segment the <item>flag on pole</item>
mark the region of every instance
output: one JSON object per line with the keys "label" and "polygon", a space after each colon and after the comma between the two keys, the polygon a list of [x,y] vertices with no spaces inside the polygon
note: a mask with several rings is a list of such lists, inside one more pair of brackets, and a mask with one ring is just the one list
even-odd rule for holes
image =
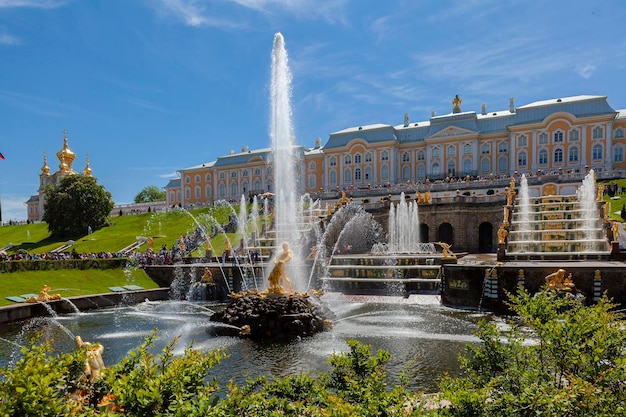
{"label": "flag on pole", "polygon": [[5,160],[5,158],[1,152],[0,155],[0,159]]}

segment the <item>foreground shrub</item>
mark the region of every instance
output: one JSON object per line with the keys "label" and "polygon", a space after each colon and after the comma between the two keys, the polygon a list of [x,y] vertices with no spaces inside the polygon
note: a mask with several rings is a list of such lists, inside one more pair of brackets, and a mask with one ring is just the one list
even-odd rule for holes
{"label": "foreground shrub", "polygon": [[494,321],[484,321],[480,324],[478,334],[483,343],[470,346],[461,359],[464,376],[456,379],[448,378],[441,384],[445,396],[452,404],[445,414],[463,416],[523,416],[534,415],[557,416],[615,416],[626,415],[626,337],[622,313],[611,312],[615,306],[604,297],[598,304],[587,307],[572,298],[548,291],[532,295],[520,288],[517,296],[510,296],[510,307],[518,315],[507,322],[508,326],[502,326]]}

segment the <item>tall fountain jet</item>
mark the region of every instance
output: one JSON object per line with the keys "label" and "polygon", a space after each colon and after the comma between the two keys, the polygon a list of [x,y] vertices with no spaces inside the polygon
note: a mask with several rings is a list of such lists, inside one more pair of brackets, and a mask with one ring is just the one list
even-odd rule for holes
{"label": "tall fountain jet", "polygon": [[302,222],[302,210],[298,193],[296,165],[297,157],[292,123],[291,92],[291,85],[292,77],[288,64],[288,58],[284,40],[281,32],[275,35],[272,56],[272,75],[270,96],[271,100],[270,127],[270,135],[272,143],[274,187],[274,220],[276,236],[276,245],[279,249],[283,243],[287,242],[293,253],[292,260],[286,266],[286,274],[291,280],[292,285],[295,290],[303,291],[306,284],[302,268],[302,249],[300,243],[300,229]]}

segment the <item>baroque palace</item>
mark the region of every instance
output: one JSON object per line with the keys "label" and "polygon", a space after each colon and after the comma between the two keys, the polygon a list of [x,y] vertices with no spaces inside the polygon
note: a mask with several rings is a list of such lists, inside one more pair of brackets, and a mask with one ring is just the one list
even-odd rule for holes
{"label": "baroque palace", "polygon": [[[340,190],[361,196],[377,195],[402,189],[430,191],[434,185],[458,181],[466,182],[502,179],[502,184],[508,184],[506,178],[523,174],[527,176],[560,175],[578,181],[588,169],[593,169],[600,178],[623,177],[626,172],[626,110],[615,110],[609,104],[606,96],[582,95],[544,100],[517,107],[510,98],[508,109],[488,112],[483,104],[480,112],[461,110],[461,100],[457,95],[452,102],[452,112],[441,115],[432,114],[428,120],[413,122],[406,113],[402,125],[375,124],[352,127],[331,134],[323,147],[319,138],[312,149],[298,145],[298,183],[301,192],[324,198],[334,198]],[[231,151],[213,161],[179,170],[180,177],[172,180],[165,187],[168,206],[196,207],[210,205],[219,200],[238,202],[243,194],[247,197],[273,191],[271,148],[249,149],[244,146],[240,152]],[[568,193],[574,190],[569,184]]]}

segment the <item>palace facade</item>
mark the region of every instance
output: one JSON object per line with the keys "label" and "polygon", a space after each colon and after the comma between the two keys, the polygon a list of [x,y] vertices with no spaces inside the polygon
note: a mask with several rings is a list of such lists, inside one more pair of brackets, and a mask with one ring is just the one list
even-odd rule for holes
{"label": "palace facade", "polygon": [[[606,96],[582,95],[544,100],[516,107],[513,99],[509,99],[509,109],[488,112],[484,104],[480,112],[461,110],[461,99],[457,96],[452,102],[452,112],[442,115],[431,114],[430,119],[413,122],[406,113],[402,125],[375,124],[352,127],[331,134],[323,147],[317,138],[313,148],[297,146],[297,167],[299,192],[317,195],[342,190],[362,190],[386,188],[401,184],[423,184],[454,179],[507,178],[514,175],[583,174],[590,168],[602,177],[617,177],[626,174],[626,110],[615,110],[609,104]],[[179,205],[185,207],[210,205],[219,200],[238,202],[243,194],[247,197],[273,191],[272,153],[270,148],[251,150],[243,146],[240,153],[233,151],[210,162],[179,170],[180,177],[172,180],[165,186],[168,206]]]}
{"label": "palace facade", "polygon": [[[50,168],[47,163],[47,157],[44,151],[43,165],[41,168],[39,187],[36,194],[32,195],[26,203],[27,207],[27,219],[32,222],[37,222],[41,221],[43,217],[46,191],[45,189],[47,185],[55,186],[59,184],[61,179],[65,176],[79,174],[73,170],[73,163],[76,157],[75,153],[71,151],[68,145],[67,131],[64,131],[64,144],[61,150],[56,153],[59,163],[59,168],[56,172],[52,173]],[[92,176],[92,171],[89,165],[89,161],[87,156],[85,167],[82,174],[88,176]]]}

